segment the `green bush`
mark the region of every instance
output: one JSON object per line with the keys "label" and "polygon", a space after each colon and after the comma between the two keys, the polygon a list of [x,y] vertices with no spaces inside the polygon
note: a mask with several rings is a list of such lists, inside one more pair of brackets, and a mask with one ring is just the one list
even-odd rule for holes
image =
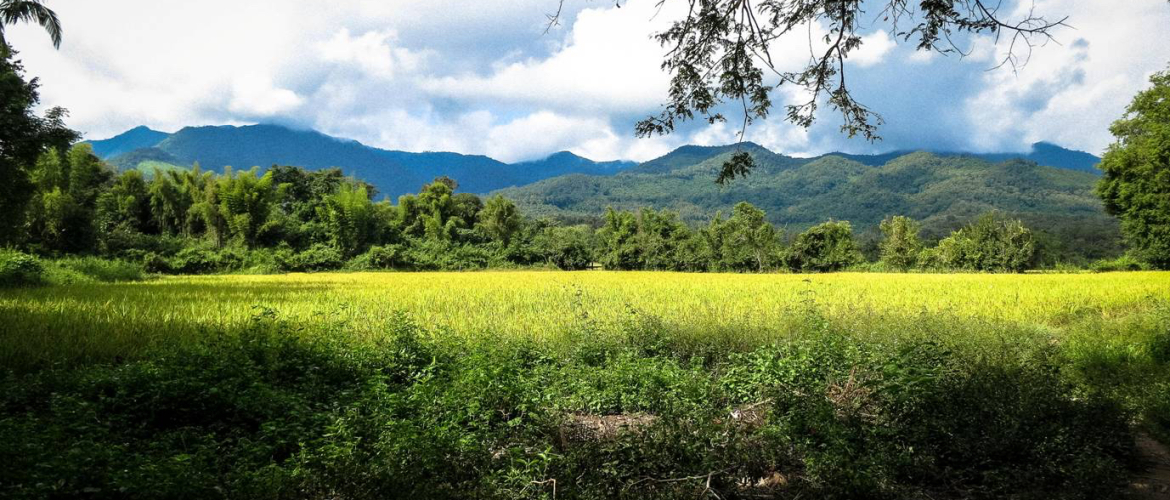
{"label": "green bush", "polygon": [[94,281],[103,282],[135,281],[143,279],[145,271],[143,264],[121,260],[112,260],[95,257],[71,257],[52,261],[51,266],[84,276]]}
{"label": "green bush", "polygon": [[813,227],[797,236],[786,254],[785,261],[789,269],[795,272],[832,272],[841,270],[861,261],[862,258],[854,240],[851,225],[845,221],[829,221]]}
{"label": "green bush", "polygon": [[0,249],[0,287],[36,286],[43,283],[45,271],[44,267],[38,258],[15,250],[7,249]]}
{"label": "green bush", "polygon": [[388,245],[384,246],[374,246],[365,252],[356,256],[345,264],[345,268],[351,270],[383,270],[400,268],[404,268],[407,264],[405,258],[404,248],[400,245]]}
{"label": "green bush", "polygon": [[993,272],[1021,272],[1032,266],[1036,253],[1036,244],[1032,232],[1024,226],[1021,221],[1008,218],[997,212],[989,212],[941,241],[938,246],[924,255],[923,260],[929,266],[950,269]]}
{"label": "green bush", "polygon": [[174,272],[170,260],[154,252],[148,252],[142,258],[143,268],[146,272],[168,274]]}
{"label": "green bush", "polygon": [[225,272],[242,268],[246,257],[246,251],[229,247],[221,249],[216,249],[196,247],[189,247],[183,249],[170,259],[170,267],[175,273],[184,274],[207,274]]}
{"label": "green bush", "polygon": [[321,244],[316,244],[308,249],[282,259],[279,265],[282,270],[290,272],[315,272],[341,269],[344,262],[341,252],[333,246]]}
{"label": "green bush", "polygon": [[1089,268],[1094,272],[1105,272],[1136,271],[1149,270],[1150,266],[1146,263],[1136,258],[1130,254],[1126,254],[1113,259],[1104,259],[1096,261],[1090,264]]}

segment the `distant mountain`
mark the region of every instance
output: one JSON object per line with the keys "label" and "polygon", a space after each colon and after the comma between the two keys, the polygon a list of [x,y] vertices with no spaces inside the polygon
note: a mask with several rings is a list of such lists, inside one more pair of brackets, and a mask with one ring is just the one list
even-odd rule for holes
{"label": "distant mountain", "polygon": [[650,207],[675,211],[685,220],[705,224],[718,210],[728,215],[736,202],[747,201],[765,210],[772,222],[796,231],[829,219],[850,220],[858,232],[876,234],[878,222],[890,215],[907,215],[923,222],[927,237],[942,237],[980,213],[992,209],[1012,213],[1033,227],[1066,242],[1068,252],[1092,259],[1117,250],[1121,242],[1116,221],[1105,214],[1094,190],[1097,175],[1065,168],[1054,168],[1017,158],[996,163],[969,155],[943,155],[923,152],[873,157],[830,155],[814,158],[795,158],[777,154],[749,142],[739,147],[753,155],[758,166],[749,176],[722,188],[713,182],[722,163],[734,152],[735,146],[708,148],[687,146],[623,172],[607,176],[569,175],[542,180],[531,185],[497,191],[516,201],[527,214],[577,220],[600,216],[608,206],[623,210]]}
{"label": "distant mountain", "polygon": [[[606,177],[621,173],[633,175],[677,175],[681,172],[697,172],[692,167],[707,163],[737,150],[750,151],[767,170],[788,169],[829,157],[849,160],[865,166],[880,167],[911,152],[896,152],[874,155],[831,154],[816,158],[794,158],[774,153],[754,143],[720,146],[683,146],[661,157],[639,164],[628,162],[597,162],[566,152],[559,152],[539,160],[508,164],[485,156],[442,152],[415,153],[380,149],[313,131],[297,130],[275,125],[187,127],[171,135],[140,126],[110,139],[91,141],[96,153],[122,169],[139,169],[149,172],[156,168],[186,167],[197,161],[205,168],[218,170],[227,165],[240,169],[278,164],[317,169],[335,166],[376,186],[380,192],[394,198],[405,193],[414,192],[437,176],[445,175],[458,180],[462,192],[484,193],[508,187],[524,186],[540,181],[567,175]],[[993,162],[1023,159],[1062,169],[1093,172],[1099,159],[1087,153],[1064,149],[1049,143],[1036,143],[1030,153],[935,153],[938,157],[983,159]],[[694,173],[696,182],[711,184],[712,175]],[[701,203],[697,206],[715,206]]]}
{"label": "distant mountain", "polygon": [[[1101,172],[1095,167],[1100,163],[1101,158],[1085,152],[1067,149],[1047,142],[1040,142],[1032,144],[1032,151],[1022,158],[1033,161],[1039,164],[1099,174]],[[983,155],[987,160],[1000,161],[1010,159],[1015,156],[1008,154],[999,155]]]}
{"label": "distant mountain", "polygon": [[[1017,159],[1032,161],[1040,165],[1099,174],[1101,172],[1095,167],[1102,159],[1086,152],[1067,149],[1048,142],[1033,143],[1031,151],[1027,153],[976,153],[937,151],[931,151],[939,156],[958,157],[969,157],[978,158],[993,162],[999,162]],[[914,152],[910,150],[903,150],[873,155],[858,155],[838,153],[829,154],[839,156],[871,166],[880,166],[896,158]]]}
{"label": "distant mountain", "polygon": [[169,134],[153,130],[144,126],[139,126],[109,139],[89,141],[94,151],[99,157],[108,158],[143,148],[150,148],[167,138]]}
{"label": "distant mountain", "polygon": [[[382,193],[393,198],[405,193],[416,192],[424,184],[443,174],[458,181],[462,192],[484,193],[504,187],[523,185],[553,176],[571,173],[603,175],[612,174],[635,165],[631,162],[594,162],[567,152],[557,153],[541,160],[511,164],[501,162],[485,156],[440,152],[415,153],[378,149],[350,140],[335,138],[318,132],[297,130],[275,125],[188,127],[153,142],[148,141],[143,127],[104,141],[93,141],[95,152],[120,169],[137,169],[145,163],[188,166],[198,161],[204,168],[217,170],[226,165],[245,170],[254,166],[293,165],[311,169],[339,167],[346,173],[371,183]],[[139,148],[124,150],[128,144],[140,144]]]}

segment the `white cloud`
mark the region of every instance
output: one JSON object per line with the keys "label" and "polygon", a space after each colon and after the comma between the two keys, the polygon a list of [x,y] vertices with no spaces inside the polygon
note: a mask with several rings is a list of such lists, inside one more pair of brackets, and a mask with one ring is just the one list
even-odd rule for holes
{"label": "white cloud", "polygon": [[866,67],[878,64],[884,61],[886,56],[895,46],[895,41],[884,31],[878,31],[871,34],[863,36],[861,45],[858,49],[851,53],[848,60],[853,63],[861,67]]}
{"label": "white cloud", "polygon": [[[43,105],[70,108],[70,124],[92,138],[112,135],[140,124],[171,131],[183,126],[271,120],[301,125],[384,148],[411,150],[447,150],[525,160],[564,149],[596,159],[649,159],[685,142],[721,143],[736,141],[739,127],[731,109],[728,125],[687,124],[669,138],[634,139],[633,119],[657,112],[665,99],[669,76],[659,70],[663,49],[649,36],[681,16],[687,2],[671,0],[657,13],[655,0],[631,0],[618,9],[610,2],[569,2],[563,26],[544,36],[544,14],[556,6],[548,0],[472,3],[455,0],[358,0],[323,4],[315,0],[210,0],[182,3],[147,0],[110,0],[106,2],[61,2],[53,4],[65,24],[65,44],[55,52],[40,27],[16,26],[8,31],[31,75],[41,77]],[[919,79],[972,73],[982,84],[975,94],[935,92],[908,106],[922,122],[913,126],[955,128],[975,148],[1000,149],[1042,139],[1097,152],[1110,140],[1106,128],[1153,71],[1166,67],[1170,47],[1159,41],[1170,18],[1165,1],[1094,2],[1090,0],[1037,0],[1036,12],[1068,14],[1077,29],[1060,34],[1065,45],[1042,48],[1018,77],[1009,71],[973,72],[996,64],[1003,45],[996,49],[990,37],[975,37],[970,55],[962,63],[944,64],[928,54],[895,48],[896,41],[885,31],[873,31],[849,61],[854,82],[865,82],[865,75],[913,70]],[[835,126],[806,131],[783,122],[783,106],[801,94],[787,87],[775,94],[771,119],[754,124],[745,138],[786,153],[808,152],[835,142]],[[809,39],[820,45],[824,27],[818,24],[775,42],[770,50],[779,69],[798,69],[809,57]],[[950,106],[943,97],[956,101],[962,125],[944,121],[934,110]],[[831,110],[822,106],[821,120],[830,120]],[[919,146],[890,143],[890,148]]]}
{"label": "white cloud", "polygon": [[239,78],[233,82],[232,96],[226,108],[231,112],[249,117],[271,117],[292,112],[305,101],[293,91],[275,86],[267,75],[259,74],[251,74]]}
{"label": "white cloud", "polygon": [[423,56],[406,49],[393,47],[393,43],[397,41],[396,31],[371,31],[358,36],[352,36],[347,28],[342,28],[329,40],[316,44],[324,62],[345,65],[351,65],[361,73],[384,79],[392,79],[397,71],[410,72],[417,71],[422,64]]}
{"label": "white cloud", "polygon": [[531,58],[497,66],[490,75],[468,74],[435,78],[425,83],[425,88],[438,95],[454,98],[476,98],[484,100],[517,102],[582,110],[604,111],[651,108],[660,103],[665,96],[669,77],[659,67],[666,50],[650,38],[651,33],[665,29],[684,4],[680,2],[667,2],[664,12],[658,13],[654,0],[631,0],[620,9],[610,8],[587,9],[579,13],[564,44],[549,57],[541,59]]}
{"label": "white cloud", "polygon": [[[983,78],[985,89],[967,100],[966,107],[972,129],[972,144],[979,149],[1021,149],[1033,142],[1046,140],[1100,154],[1112,140],[1107,128],[1111,122],[1120,117],[1132,97],[1148,84],[1148,77],[1153,71],[1164,68],[1170,59],[1170,46],[1159,41],[1170,21],[1170,8],[1160,1],[1092,2],[1085,0],[1045,0],[1036,2],[1037,13],[1070,13],[1070,23],[1077,29],[1062,29],[1056,34],[1060,45],[1053,43],[1037,48],[1026,65],[1017,74],[1006,68],[986,73]],[[996,55],[985,58],[997,65],[1007,44],[1001,42]]]}

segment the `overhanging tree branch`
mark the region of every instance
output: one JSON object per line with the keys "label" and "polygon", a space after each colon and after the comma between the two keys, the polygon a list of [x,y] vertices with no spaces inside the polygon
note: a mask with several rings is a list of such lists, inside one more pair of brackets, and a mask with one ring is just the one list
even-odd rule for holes
{"label": "overhanging tree branch", "polygon": [[[842,118],[841,132],[850,137],[861,136],[871,142],[880,140],[879,129],[884,122],[880,114],[854,99],[844,67],[851,54],[862,46],[859,18],[864,14],[862,0],[688,0],[687,15],[653,37],[667,50],[661,68],[671,76],[667,101],[660,113],[637,122],[634,130],[639,137],[671,134],[680,123],[699,118],[713,124],[727,119],[718,111],[723,103],[738,101],[743,114],[740,142],[753,121],[769,117],[772,90],[785,85],[798,87],[809,99],[785,105],[787,121],[807,129],[815,123],[820,104],[826,103]],[[964,57],[972,52],[955,42],[958,35],[991,34],[997,46],[1003,37],[1010,35],[1005,56],[993,69],[1010,66],[1013,72],[1027,64],[1034,48],[1053,42],[1053,30],[1066,26],[1067,17],[1052,22],[1034,12],[1034,5],[1020,19],[1008,19],[1000,13],[1001,5],[982,0],[886,0],[878,16],[902,42],[913,39],[917,49]],[[810,36],[810,60],[798,70],[776,67],[770,45],[794,30],[824,24],[823,51],[817,51]],[[751,157],[730,160],[719,177],[722,183],[747,173],[752,167]],[[554,14],[549,15],[549,29],[558,23],[565,3],[561,0]],[[658,8],[667,2],[685,0],[659,0]],[[764,80],[765,70],[770,76],[771,83]]]}

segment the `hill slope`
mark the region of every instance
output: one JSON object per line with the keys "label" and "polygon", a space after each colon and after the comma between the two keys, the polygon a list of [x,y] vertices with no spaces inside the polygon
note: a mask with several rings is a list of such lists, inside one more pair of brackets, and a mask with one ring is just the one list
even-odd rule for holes
{"label": "hill slope", "polygon": [[[300,166],[311,169],[339,167],[346,173],[369,182],[391,197],[418,190],[422,185],[441,175],[457,179],[462,191],[481,193],[509,186],[523,185],[553,176],[570,173],[609,174],[633,166],[630,162],[595,162],[563,151],[538,161],[509,164],[484,156],[442,152],[414,153],[373,148],[355,141],[335,138],[318,132],[296,130],[274,125],[188,127],[150,143],[156,135],[145,135],[142,127],[104,141],[94,141],[95,152],[120,169],[136,169],[145,162],[158,162],[171,165],[190,165],[198,161],[204,168],[218,170],[224,166],[246,169],[255,166],[265,168],[275,164]],[[132,144],[140,147],[126,150]]]}
{"label": "hill slope", "polygon": [[153,147],[168,137],[167,133],[156,131],[144,126],[140,126],[108,139],[89,141],[96,155],[103,158],[109,158],[139,149]]}
{"label": "hill slope", "polygon": [[797,230],[830,219],[850,220],[859,232],[875,233],[877,224],[889,215],[906,215],[923,221],[927,237],[941,237],[982,212],[995,209],[1015,214],[1034,227],[1061,239],[1074,251],[1090,258],[1119,248],[1119,234],[1115,220],[1104,213],[1093,189],[1098,177],[1090,173],[1042,166],[1018,159],[995,163],[971,156],[947,156],[921,152],[902,155],[874,167],[835,154],[811,159],[793,158],[775,154],[754,144],[744,144],[760,166],[749,176],[722,189],[712,181],[731,150],[714,148],[708,150],[684,149],[613,176],[568,175],[540,181],[531,185],[498,191],[517,202],[527,214],[578,219],[599,216],[608,206],[627,210],[645,206],[676,211],[685,219],[702,224],[718,211],[728,212],[738,201],[747,201],[765,210],[772,222]]}

